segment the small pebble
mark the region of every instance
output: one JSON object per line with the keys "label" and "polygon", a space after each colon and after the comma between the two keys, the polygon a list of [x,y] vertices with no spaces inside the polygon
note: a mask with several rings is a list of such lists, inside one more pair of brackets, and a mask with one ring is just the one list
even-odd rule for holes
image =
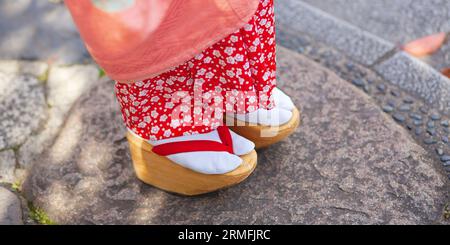
{"label": "small pebble", "polygon": [[414,103],[414,99],[410,97],[406,98],[405,97],[404,102],[408,104],[413,104]]}
{"label": "small pebble", "polygon": [[445,127],[444,129],[443,127],[444,132],[448,134],[450,133],[450,128]]}
{"label": "small pebble", "polygon": [[419,108],[419,109],[423,114],[427,114],[428,110],[427,108],[422,106],[422,107]]}
{"label": "small pebble", "polygon": [[449,143],[450,141],[448,137],[447,136],[443,136],[442,139],[443,142],[445,143]]}
{"label": "small pebble", "polygon": [[404,112],[409,111],[411,110],[411,106],[407,104],[404,104],[400,106],[399,109],[399,110]]}
{"label": "small pebble", "polygon": [[386,86],[383,84],[379,84],[378,86],[377,84],[377,89],[381,92],[385,92],[386,90]]}
{"label": "small pebble", "polygon": [[434,122],[433,121],[429,121],[427,124],[427,127],[430,128],[434,128],[435,126]]}
{"label": "small pebble", "polygon": [[440,158],[442,162],[446,162],[450,161],[450,155],[442,155]]}
{"label": "small pebble", "polygon": [[440,120],[441,118],[442,117],[438,114],[434,113],[431,115],[431,119],[434,121]]}
{"label": "small pebble", "polygon": [[354,68],[354,64],[350,63],[347,63],[346,66],[348,70],[352,71]]}
{"label": "small pebble", "polygon": [[436,139],[432,138],[428,138],[424,140],[424,143],[428,145],[435,144],[437,143]]}
{"label": "small pebble", "polygon": [[375,82],[373,80],[369,79],[367,80],[368,84],[373,84]]}
{"label": "small pebble", "polygon": [[424,118],[420,115],[415,113],[411,113],[410,116],[412,118],[416,120],[421,120]]}
{"label": "small pebble", "polygon": [[434,136],[436,134],[436,130],[433,128],[428,128],[427,131],[428,134],[432,136]]}
{"label": "small pebble", "polygon": [[394,111],[394,108],[392,106],[386,105],[384,106],[382,107],[384,108],[382,108],[384,112],[389,113]]}
{"label": "small pebble", "polygon": [[450,123],[449,125],[449,121],[445,120],[447,121],[442,121],[441,124],[443,127],[449,127]]}
{"label": "small pebble", "polygon": [[442,164],[446,167],[450,166],[450,161],[446,161],[448,162],[445,162]]}
{"label": "small pebble", "polygon": [[417,136],[421,135],[423,131],[421,128],[416,128],[415,133]]}
{"label": "small pebble", "polygon": [[354,79],[352,82],[353,84],[359,87],[361,87],[365,85],[365,82],[361,79]]}
{"label": "small pebble", "polygon": [[391,95],[393,95],[395,97],[399,97],[400,95],[397,91],[393,90],[392,92],[391,90]]}
{"label": "small pebble", "polygon": [[406,126],[408,130],[412,130],[413,128],[413,126],[409,124]]}
{"label": "small pebble", "polygon": [[393,107],[396,107],[396,103],[395,100],[389,100],[388,99],[387,104]]}
{"label": "small pebble", "polygon": [[359,77],[366,77],[367,73],[365,71],[358,69],[357,71],[357,75],[359,75]]}
{"label": "small pebble", "polygon": [[396,121],[401,123],[405,121],[407,119],[401,114],[397,114],[399,113],[395,114],[394,113],[393,117]]}
{"label": "small pebble", "polygon": [[441,156],[445,153],[444,152],[441,148],[437,148],[436,151],[436,153],[440,156]]}
{"label": "small pebble", "polygon": [[368,85],[364,85],[363,90],[364,92],[369,94],[370,92],[370,87]]}

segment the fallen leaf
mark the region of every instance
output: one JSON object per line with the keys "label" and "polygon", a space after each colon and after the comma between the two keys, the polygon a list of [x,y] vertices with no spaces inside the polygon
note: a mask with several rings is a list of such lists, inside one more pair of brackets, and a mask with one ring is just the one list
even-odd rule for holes
{"label": "fallen leaf", "polygon": [[446,68],[442,70],[441,73],[445,76],[449,78],[450,78],[450,68]]}
{"label": "fallen leaf", "polygon": [[403,46],[402,49],[406,52],[414,56],[419,57],[429,55],[435,52],[442,46],[445,41],[446,37],[446,33],[439,33],[437,34],[436,34],[424,37],[411,42]]}

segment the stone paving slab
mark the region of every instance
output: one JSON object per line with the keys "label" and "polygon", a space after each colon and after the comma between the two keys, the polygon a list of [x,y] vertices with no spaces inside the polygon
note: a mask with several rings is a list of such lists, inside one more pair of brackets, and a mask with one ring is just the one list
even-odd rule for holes
{"label": "stone paving slab", "polygon": [[47,63],[36,61],[30,61],[10,60],[0,60],[0,72],[15,74],[30,75],[42,80],[47,78],[46,77],[49,65]]}
{"label": "stone paving slab", "polygon": [[42,152],[50,146],[61,128],[71,108],[77,99],[93,85],[92,81],[97,80],[99,75],[98,67],[94,65],[76,65],[66,66],[50,65],[44,62],[33,61],[0,60],[0,120],[1,124],[0,135],[0,182],[7,183],[20,183],[27,174],[27,170]]}
{"label": "stone paving slab", "polygon": [[426,224],[442,222],[442,213],[444,206],[449,200],[449,184],[437,161],[422,148],[400,127],[382,113],[370,98],[329,71],[286,49],[279,47],[279,84],[302,107],[303,117],[302,125],[291,138],[268,149],[259,152],[259,166],[253,175],[245,182],[235,187],[200,197],[188,198],[169,194],[146,185],[136,179],[131,164],[119,111],[113,93],[113,83],[105,80],[81,98],[74,108],[55,142],[34,165],[24,185],[24,192],[29,200],[46,211],[50,218],[61,224],[280,224]]}
{"label": "stone paving slab", "polygon": [[47,114],[47,105],[45,99],[44,87],[41,82],[34,77],[27,75],[13,74],[0,72],[0,149],[11,148],[15,148],[21,144],[36,130],[40,127],[46,118]]}
{"label": "stone paving slab", "polygon": [[288,29],[312,36],[312,37],[338,49],[353,59],[365,65],[372,65],[387,53],[395,48],[395,46],[369,33],[354,27],[336,18],[329,14],[297,0],[281,0],[276,2],[275,9],[277,13],[277,25]]}
{"label": "stone paving slab", "polygon": [[448,39],[440,49],[430,57],[425,57],[421,59],[426,63],[429,64],[437,70],[442,71],[443,69],[450,68],[450,38],[448,38]]}
{"label": "stone paving slab", "polygon": [[30,167],[43,151],[51,145],[61,129],[73,105],[80,96],[87,91],[94,85],[94,81],[98,80],[98,68],[94,65],[72,65],[70,66],[53,66],[49,69],[48,76],[46,83],[46,91],[48,107],[48,117],[40,131],[32,135],[24,143],[18,150],[18,160],[20,167],[25,169]]}
{"label": "stone paving slab", "polygon": [[13,1],[0,1],[0,59],[17,59],[50,61],[59,64],[64,64],[83,63],[90,59],[82,41],[81,40],[69,13],[62,3],[52,3],[46,0],[15,0]]}
{"label": "stone paving slab", "polygon": [[0,186],[0,225],[19,225],[23,224],[22,218],[22,214],[21,205],[19,198],[14,194],[8,190],[3,187]]}
{"label": "stone paving slab", "polygon": [[384,77],[388,81],[413,94],[415,94],[425,99],[430,104],[435,106],[445,114],[450,115],[450,80],[446,78],[436,71],[430,68],[424,63],[414,60],[407,54],[403,52],[400,52],[390,58],[376,66],[375,65],[375,70]]}
{"label": "stone paving slab", "polygon": [[[285,42],[292,44],[296,42],[301,44],[305,38],[311,38],[316,42],[337,50],[353,62],[359,63],[379,73],[384,79],[406,91],[413,95],[417,95],[431,106],[448,115],[449,111],[449,99],[448,92],[450,88],[450,80],[440,74],[440,72],[413,57],[400,52],[397,48],[380,38],[376,38],[370,33],[348,23],[340,20],[330,14],[326,13],[319,9],[301,1],[287,0],[278,1],[278,22],[277,27],[278,34],[282,37],[281,44]],[[381,55],[372,65],[367,62],[362,62],[358,55],[368,51],[358,51],[360,50],[369,50]],[[380,53],[379,46],[385,46],[386,42],[393,50]],[[443,67],[436,65],[434,57],[425,57],[423,60],[438,67]],[[447,45],[444,45],[443,49],[435,55],[445,59],[449,54],[443,54]],[[361,44],[348,41],[338,41],[347,39],[366,40]],[[386,9],[386,3],[382,3],[377,7],[384,6]],[[336,3],[330,3],[331,6],[340,5]],[[346,3],[350,6],[352,3]]]}

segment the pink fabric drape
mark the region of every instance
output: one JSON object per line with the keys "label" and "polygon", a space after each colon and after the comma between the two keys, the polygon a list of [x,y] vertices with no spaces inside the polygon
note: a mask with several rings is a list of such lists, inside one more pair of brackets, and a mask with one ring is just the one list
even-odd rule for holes
{"label": "pink fabric drape", "polygon": [[259,4],[259,0],[135,0],[133,5],[121,11],[113,12],[106,12],[93,5],[90,0],[66,0],[65,2],[68,7],[86,45],[92,56],[111,78],[123,82],[130,82],[150,78],[181,64],[238,29],[247,23],[254,14]]}

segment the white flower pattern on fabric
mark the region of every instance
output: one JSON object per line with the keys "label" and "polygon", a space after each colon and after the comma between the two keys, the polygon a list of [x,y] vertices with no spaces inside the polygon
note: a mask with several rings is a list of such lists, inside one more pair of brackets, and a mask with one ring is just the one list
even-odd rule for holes
{"label": "white flower pattern on fabric", "polygon": [[[186,62],[156,77],[131,84],[116,83],[116,94],[126,126],[136,134],[145,139],[158,140],[181,136],[211,132],[221,125],[224,112],[231,113],[247,113],[261,109],[272,109],[274,105],[271,93],[276,84],[276,55],[273,0],[260,0],[260,4],[253,18],[243,27]],[[203,101],[199,102],[195,99],[199,94]],[[207,98],[203,98],[206,92]]]}

